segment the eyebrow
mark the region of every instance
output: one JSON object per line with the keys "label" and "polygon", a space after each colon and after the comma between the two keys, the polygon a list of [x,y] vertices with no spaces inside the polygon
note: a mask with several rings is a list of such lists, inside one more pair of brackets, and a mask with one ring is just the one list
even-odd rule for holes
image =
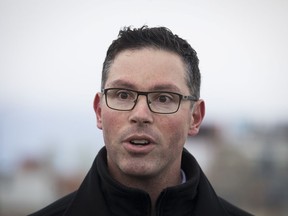
{"label": "eyebrow", "polygon": [[109,87],[126,88],[130,89],[134,89],[136,88],[134,84],[130,83],[130,82],[119,79],[117,80],[112,81],[109,85]]}
{"label": "eyebrow", "polygon": [[[148,90],[151,91],[168,91],[179,92],[180,94],[181,90],[178,87],[173,84],[167,83],[163,83],[161,84],[157,84],[153,86]],[[123,80],[120,79],[112,81],[109,85],[109,87],[126,88],[133,90],[139,90],[134,84],[128,81],[124,81],[124,80]]]}
{"label": "eyebrow", "polygon": [[172,84],[158,84],[151,88],[151,90],[158,91],[168,91],[181,92],[179,88],[176,86]]}

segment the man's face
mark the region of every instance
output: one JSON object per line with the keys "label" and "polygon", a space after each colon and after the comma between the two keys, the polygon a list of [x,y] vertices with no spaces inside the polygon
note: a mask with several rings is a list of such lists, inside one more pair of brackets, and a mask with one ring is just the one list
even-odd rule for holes
{"label": "man's face", "polygon": [[[132,111],[118,111],[108,108],[105,102],[105,96],[98,93],[95,98],[94,106],[97,117],[97,127],[103,130],[104,141],[107,149],[107,157],[109,170],[116,179],[125,179],[126,176],[141,178],[146,177],[151,178],[157,176],[167,177],[180,169],[181,157],[184,144],[188,135],[196,135],[204,114],[204,101],[197,102],[191,110],[191,102],[187,101],[182,101],[178,111],[173,114],[159,114],[150,112],[145,96],[139,95],[137,104]],[[125,88],[140,91],[157,91],[157,90],[174,92],[189,96],[189,91],[185,79],[185,68],[184,64],[179,56],[170,52],[148,48],[137,50],[127,50],[120,53],[115,59],[111,66],[105,88]]]}

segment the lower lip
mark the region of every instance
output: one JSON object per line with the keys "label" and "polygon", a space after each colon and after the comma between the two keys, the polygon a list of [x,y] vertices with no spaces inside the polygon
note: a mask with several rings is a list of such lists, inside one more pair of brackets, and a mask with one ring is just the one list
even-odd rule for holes
{"label": "lower lip", "polygon": [[124,149],[128,152],[132,154],[147,154],[153,150],[155,146],[153,144],[141,145],[134,145],[129,142],[125,142],[123,145]]}

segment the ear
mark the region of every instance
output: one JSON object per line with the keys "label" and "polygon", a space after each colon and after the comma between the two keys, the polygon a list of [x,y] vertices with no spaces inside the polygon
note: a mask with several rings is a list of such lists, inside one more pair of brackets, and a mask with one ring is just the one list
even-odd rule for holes
{"label": "ear", "polygon": [[102,129],[102,121],[101,110],[102,112],[101,103],[101,94],[99,93],[97,93],[94,99],[94,110],[96,115],[97,121],[97,127],[100,129]]}
{"label": "ear", "polygon": [[199,100],[193,105],[192,112],[192,119],[190,125],[189,132],[187,133],[191,136],[195,136],[199,132],[200,126],[204,118],[205,114],[205,104],[203,100]]}

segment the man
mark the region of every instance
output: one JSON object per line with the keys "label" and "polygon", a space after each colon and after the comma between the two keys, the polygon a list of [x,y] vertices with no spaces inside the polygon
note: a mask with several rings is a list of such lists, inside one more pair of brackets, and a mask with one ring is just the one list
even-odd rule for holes
{"label": "man", "polygon": [[91,169],[78,190],[57,201],[49,206],[31,215],[100,216],[118,215],[125,216],[148,216],[152,215],[175,216],[208,216],[229,215],[240,216],[250,215],[217,196],[193,156],[183,148],[188,135],[195,136],[198,132],[205,113],[204,101],[200,99],[200,76],[197,54],[188,43],[164,27],[150,28],[145,26],[139,29],[125,28],[120,31],[118,38],[109,47],[103,66],[101,91],[95,95],[94,106],[97,119],[97,127],[103,131],[105,146],[98,154]]}

